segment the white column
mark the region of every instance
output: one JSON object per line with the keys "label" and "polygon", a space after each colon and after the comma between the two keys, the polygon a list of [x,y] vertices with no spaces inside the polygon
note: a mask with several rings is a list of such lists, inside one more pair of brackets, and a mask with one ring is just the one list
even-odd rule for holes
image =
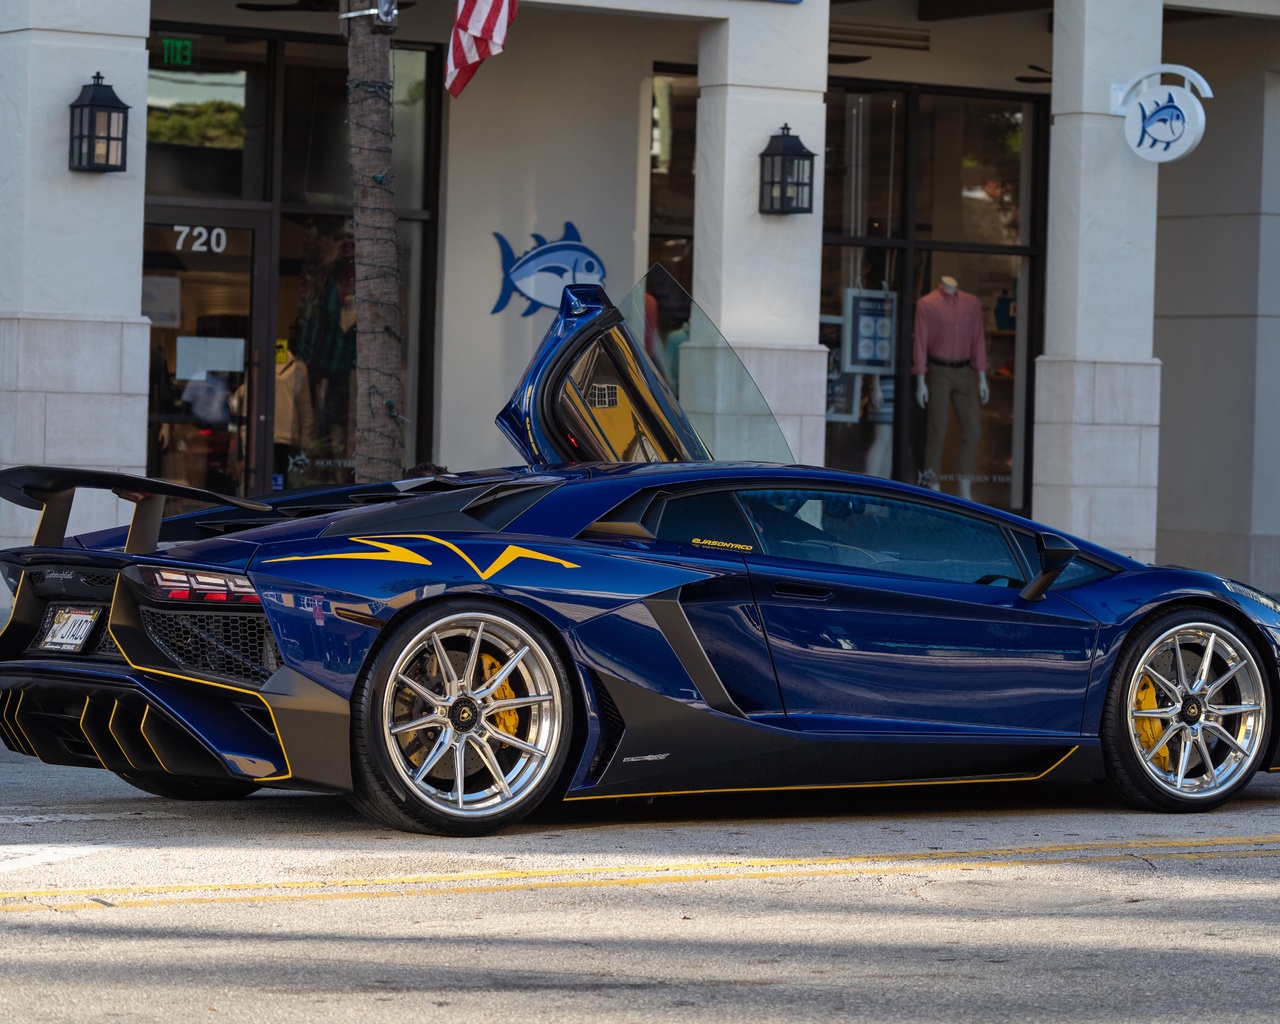
{"label": "white column", "polygon": [[1122,118],[1110,114],[1110,84],[1126,82],[1137,70],[1161,61],[1162,0],[1059,0],[1055,7],[1045,350],[1037,365],[1032,514],[1048,524],[1146,560],[1155,556],[1160,364],[1152,355],[1157,186],[1157,167],[1130,152],[1123,139]]}
{"label": "white column", "polygon": [[1206,140],[1191,156],[1162,168],[1156,298],[1155,350],[1163,362],[1158,559],[1230,575],[1273,593],[1280,592],[1280,348],[1280,50],[1280,23],[1225,18],[1170,26],[1165,41],[1165,59],[1195,67],[1211,84],[1215,97],[1206,103]]}
{"label": "white column", "polygon": [[[761,4],[751,17],[711,22],[700,36],[696,164],[694,298],[725,335],[755,378],[799,461],[822,465],[825,445],[826,349],[818,342],[828,3],[809,0],[801,5]],[[760,153],[785,123],[816,154],[813,214],[763,215],[758,212]]]}
{"label": "white column", "polygon": [[[41,0],[37,3],[0,2],[0,184],[0,454],[0,466],[42,463],[142,472],[144,468],[149,346],[148,322],[140,317],[140,300],[145,153],[149,0]],[[131,109],[126,173],[76,173],[68,170],[69,105],[97,71]],[[107,492],[78,495],[71,530],[115,525],[128,520],[129,507]],[[35,515],[0,502],[0,546],[30,542]]]}

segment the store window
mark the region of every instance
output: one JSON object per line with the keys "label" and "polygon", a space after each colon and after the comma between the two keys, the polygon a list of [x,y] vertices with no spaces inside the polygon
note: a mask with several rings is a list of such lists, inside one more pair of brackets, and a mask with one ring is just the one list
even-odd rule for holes
{"label": "store window", "polygon": [[960,96],[922,94],[919,99],[915,202],[915,233],[917,238],[994,245],[1029,245],[1032,218],[1022,216],[1025,201],[1035,201],[1030,189],[1034,177],[1030,165],[1033,149],[1029,135],[1035,109],[1030,102]]}
{"label": "store window", "polygon": [[[351,482],[354,466],[356,319],[350,161],[346,106],[346,51],[342,45],[276,34],[259,38],[157,25],[149,42],[151,69],[148,105],[148,194],[143,309],[152,320],[152,383],[148,473],[229,493],[250,494],[304,485]],[[401,259],[402,413],[410,424],[405,453],[406,466],[430,453],[434,218],[439,138],[439,53],[430,49],[396,48],[392,52],[394,138],[392,148]]]}
{"label": "store window", "polygon": [[829,235],[901,238],[904,233],[903,204],[907,95],[899,91],[863,92],[837,90],[828,96],[824,231]]}
{"label": "store window", "polygon": [[[916,315],[912,322],[911,383],[908,396],[912,408],[910,468],[918,467],[915,482],[1007,510],[1016,508],[1025,489],[1026,443],[1029,429],[1028,398],[1030,333],[1027,318],[1018,314],[1027,309],[1033,259],[997,253],[963,253],[924,250],[916,253]],[[964,331],[969,321],[970,343],[958,349],[954,341],[939,336],[939,328]],[[919,396],[920,369],[929,395],[922,409]],[[932,310],[940,310],[945,323],[925,325]],[[956,281],[955,297],[947,294],[947,280]],[[961,307],[970,295],[968,315]],[[968,367],[948,365],[967,360]]]}
{"label": "store window", "polygon": [[344,47],[322,44],[287,42],[284,48],[284,105],[289,114],[283,121],[282,159],[282,197],[285,202],[321,205],[351,205],[350,147],[346,111],[346,53]]}
{"label": "store window", "polygon": [[[296,90],[295,113],[285,124],[286,154],[291,131],[297,142],[295,155],[284,160],[283,191],[290,200],[281,217],[275,369],[275,408],[271,456],[273,488],[351,482],[354,463],[356,332],[354,237],[349,214],[318,211],[350,205],[351,187],[345,97],[345,52],[333,46],[286,44],[285,91]],[[401,307],[405,338],[417,337],[421,330],[422,288],[410,286],[423,275],[425,228],[422,206],[428,176],[423,156],[427,133],[427,53],[398,49],[393,52],[393,154],[401,261]],[[417,379],[421,356],[418,346],[404,345],[401,379],[408,402],[403,412],[412,423],[418,412],[410,382]]]}
{"label": "store window", "polygon": [[[1031,368],[1042,343],[1039,310],[1043,286],[1046,108],[1043,98],[837,82],[828,91],[821,324],[820,340],[828,347],[827,463],[835,467],[918,483],[1000,508],[1028,510]],[[650,157],[650,257],[691,293],[697,85],[693,68],[659,67],[654,75]],[[689,310],[655,290],[652,314],[658,334],[678,337]],[[952,309],[950,330],[969,332],[966,350],[923,326],[920,359],[916,358],[917,323]]]}
{"label": "store window", "polygon": [[827,465],[883,478],[893,477],[894,433],[898,407],[899,306],[903,281],[904,250],[830,245],[823,248],[823,302],[821,338],[828,348],[827,425]]}
{"label": "store window", "polygon": [[[650,237],[649,262],[664,267],[687,294],[692,294],[694,201],[696,165],[696,127],[698,90],[696,70],[683,68],[660,68],[653,77],[650,158]],[[687,319],[687,310],[675,309],[674,315]]]}
{"label": "store window", "polygon": [[265,199],[267,156],[268,47],[265,40],[228,35],[157,32],[149,40],[146,188],[148,195],[255,200]]}
{"label": "store window", "polygon": [[1030,371],[1041,343],[1038,309],[1043,277],[1043,155],[1046,111],[1042,101],[835,82],[827,96],[828,136],[820,340],[828,347],[827,462],[833,466],[920,484],[1005,509],[1025,511],[1029,504],[1028,466]]}

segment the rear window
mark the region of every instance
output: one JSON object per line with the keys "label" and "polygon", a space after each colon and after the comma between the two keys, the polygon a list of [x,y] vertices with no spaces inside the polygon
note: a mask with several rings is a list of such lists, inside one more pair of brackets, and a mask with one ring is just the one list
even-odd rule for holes
{"label": "rear window", "polygon": [[692,546],[704,550],[746,553],[758,550],[755,534],[747,522],[735,497],[731,492],[721,491],[670,499],[664,504],[656,533],[658,539]]}

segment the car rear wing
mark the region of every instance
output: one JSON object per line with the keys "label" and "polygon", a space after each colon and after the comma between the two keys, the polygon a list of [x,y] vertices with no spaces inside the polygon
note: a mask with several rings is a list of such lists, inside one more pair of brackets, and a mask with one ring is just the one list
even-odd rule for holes
{"label": "car rear wing", "polygon": [[75,491],[82,488],[110,491],[135,505],[124,549],[126,553],[146,554],[155,551],[158,544],[166,496],[260,512],[271,511],[271,506],[190,486],[127,474],[85,469],[45,466],[20,466],[0,471],[0,498],[26,508],[40,510],[42,516],[31,544],[41,547],[61,547],[64,543]]}

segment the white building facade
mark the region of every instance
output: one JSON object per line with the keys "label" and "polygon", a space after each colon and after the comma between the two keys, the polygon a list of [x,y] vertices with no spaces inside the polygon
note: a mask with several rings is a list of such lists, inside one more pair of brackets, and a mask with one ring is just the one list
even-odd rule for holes
{"label": "white building facade", "polygon": [[[936,484],[1144,558],[1206,567],[1280,590],[1280,338],[1280,0],[798,0],[634,0],[522,4],[504,53],[486,62],[458,100],[443,94],[441,76],[454,4],[425,0],[402,10],[394,44],[395,174],[403,254],[409,464],[430,459],[457,469],[511,463],[514,454],[492,423],[554,313],[533,284],[542,249],[570,242],[581,280],[600,278],[616,301],[656,262],[687,288],[756,376],[799,461]],[[355,349],[343,51],[334,3],[244,7],[233,0],[25,0],[0,6],[0,182],[0,465],[47,463],[149,473],[233,494],[349,479]],[[1190,66],[1211,84],[1203,143],[1183,160],[1159,166],[1133,152],[1111,88],[1160,63]],[[979,300],[981,340],[959,375],[984,373],[989,400],[962,398],[944,419],[917,404],[916,305],[946,277]],[[68,105],[97,71],[130,107],[128,169],[107,175],[67,170]],[[814,213],[759,213],[760,153],[784,125],[815,154]],[[673,364],[691,308],[660,287],[653,299],[651,346]],[[81,497],[72,528],[110,525],[128,516],[111,496]],[[24,510],[0,507],[0,543],[26,543],[33,526]]]}

